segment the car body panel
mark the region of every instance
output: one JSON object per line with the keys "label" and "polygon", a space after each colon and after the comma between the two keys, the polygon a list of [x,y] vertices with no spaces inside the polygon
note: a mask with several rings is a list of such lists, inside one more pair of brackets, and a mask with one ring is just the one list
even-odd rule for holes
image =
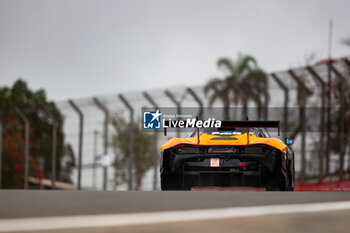
{"label": "car body panel", "polygon": [[[197,137],[180,138],[174,138],[168,141],[168,142],[161,146],[161,151],[181,144],[198,145],[202,146],[225,145],[239,146],[240,145],[248,145],[248,137],[246,133],[244,134],[231,136],[227,136],[224,138],[232,138],[232,140],[215,140],[215,138],[222,138],[222,136],[212,135],[202,133],[199,138],[199,144]],[[280,140],[276,138],[268,138],[258,137],[250,133],[249,136],[249,145],[265,144],[266,145],[271,146],[285,153],[287,146]]]}

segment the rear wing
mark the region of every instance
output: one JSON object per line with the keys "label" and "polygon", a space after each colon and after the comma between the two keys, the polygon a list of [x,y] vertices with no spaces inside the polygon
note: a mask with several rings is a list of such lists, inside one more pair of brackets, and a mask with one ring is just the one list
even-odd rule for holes
{"label": "rear wing", "polygon": [[278,135],[280,131],[280,121],[251,121],[247,120],[249,121],[222,121],[221,127],[219,128],[278,128]]}
{"label": "rear wing", "polygon": [[247,127],[252,128],[279,128],[279,125],[280,121],[251,121],[247,120],[249,121],[222,121],[222,127],[228,127],[245,128]]}
{"label": "rear wing", "polygon": [[[250,128],[278,128],[278,137],[280,134],[280,121],[251,121],[247,120],[245,121],[221,121],[221,127],[219,128],[246,128],[248,129],[247,132],[249,132],[249,127]],[[167,128],[180,128],[178,127],[164,127],[164,133],[165,137],[167,133]],[[185,127],[188,128],[197,128],[199,131],[199,128],[195,127]],[[168,121],[166,120],[165,122],[167,123]],[[217,128],[215,127],[210,127],[213,128]]]}

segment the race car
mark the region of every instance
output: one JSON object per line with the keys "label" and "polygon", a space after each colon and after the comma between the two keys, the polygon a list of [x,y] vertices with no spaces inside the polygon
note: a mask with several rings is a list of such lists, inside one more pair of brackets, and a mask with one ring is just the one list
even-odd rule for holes
{"label": "race car", "polygon": [[289,145],[293,143],[293,139],[289,138],[284,142],[277,138],[272,138],[265,128],[279,128],[279,121],[223,121],[221,128],[197,128],[189,138],[173,138],[161,146],[161,159],[160,164],[161,190],[189,190],[200,187],[255,187],[264,188],[268,191],[293,191],[295,182],[294,179],[294,154]]}

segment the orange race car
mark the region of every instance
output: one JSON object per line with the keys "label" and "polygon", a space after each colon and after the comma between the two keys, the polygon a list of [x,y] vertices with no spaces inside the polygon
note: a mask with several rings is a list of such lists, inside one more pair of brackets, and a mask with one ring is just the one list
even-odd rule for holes
{"label": "orange race car", "polygon": [[161,159],[160,164],[161,190],[189,190],[194,187],[263,187],[267,190],[293,191],[294,187],[294,153],[288,145],[293,143],[293,139],[287,138],[284,143],[279,139],[275,138],[271,138],[265,128],[279,128],[279,121],[222,121],[221,128],[197,128],[190,138],[174,138],[170,140],[161,147]]}

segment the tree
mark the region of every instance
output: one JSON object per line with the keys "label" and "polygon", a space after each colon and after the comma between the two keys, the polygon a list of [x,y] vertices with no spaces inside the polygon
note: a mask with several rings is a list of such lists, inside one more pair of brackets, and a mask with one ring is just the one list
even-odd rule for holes
{"label": "tree", "polygon": [[[141,130],[141,125],[134,124],[130,127],[129,123],[123,117],[119,115],[115,115],[113,118],[112,123],[117,133],[113,136],[112,143],[113,148],[115,155],[115,160],[114,165],[116,169],[116,185],[125,183],[129,181],[128,173],[129,155],[130,157],[129,148],[129,142],[130,138],[133,138],[132,164],[133,164],[133,175],[132,179],[136,181],[136,189],[139,190],[141,189],[141,185],[142,179],[147,171],[153,166],[154,151],[152,146],[149,146],[154,144],[154,137],[146,133]],[[134,137],[130,137],[132,132],[133,136]]]}
{"label": "tree", "polygon": [[[222,58],[218,60],[217,65],[224,73],[225,75],[223,79],[218,78],[212,79],[206,85],[204,90],[207,96],[211,90],[212,94],[209,99],[209,104],[212,105],[217,99],[221,99],[224,104],[224,115],[225,119],[229,119],[229,107],[232,103],[236,104],[240,102],[243,107],[243,115],[247,116],[247,110],[248,102],[252,101],[256,104],[258,111],[258,117],[260,118],[262,114],[262,108],[265,107],[265,111],[269,102],[268,83],[267,76],[263,70],[259,68],[255,58],[249,55],[243,55],[239,54],[237,60],[233,61],[228,58]],[[265,118],[267,118],[267,113],[265,112]]]}
{"label": "tree", "polygon": [[229,120],[229,116],[230,98],[230,94],[231,90],[229,84],[225,82],[228,80],[223,80],[219,78],[214,78],[207,83],[204,89],[206,95],[208,95],[209,91],[212,90],[212,94],[209,100],[209,106],[212,106],[214,102],[218,99],[219,99],[223,102],[224,108],[224,118],[225,120]]}
{"label": "tree", "polygon": [[[11,88],[5,87],[0,87],[0,118],[3,125],[3,157],[2,180],[4,188],[22,188],[24,184],[23,182],[24,154],[24,124],[14,109],[19,107],[30,121],[30,140],[29,163],[29,176],[41,178],[46,177],[50,177],[51,173],[51,157],[52,135],[52,122],[46,111],[48,108],[55,117],[58,122],[57,135],[57,155],[56,168],[57,180],[70,181],[70,174],[64,173],[61,174],[61,160],[65,155],[64,137],[62,129],[63,118],[53,102],[48,102],[44,90],[40,90],[34,91],[28,88],[27,83],[20,79],[15,82]],[[68,155],[72,161],[74,159]]]}

